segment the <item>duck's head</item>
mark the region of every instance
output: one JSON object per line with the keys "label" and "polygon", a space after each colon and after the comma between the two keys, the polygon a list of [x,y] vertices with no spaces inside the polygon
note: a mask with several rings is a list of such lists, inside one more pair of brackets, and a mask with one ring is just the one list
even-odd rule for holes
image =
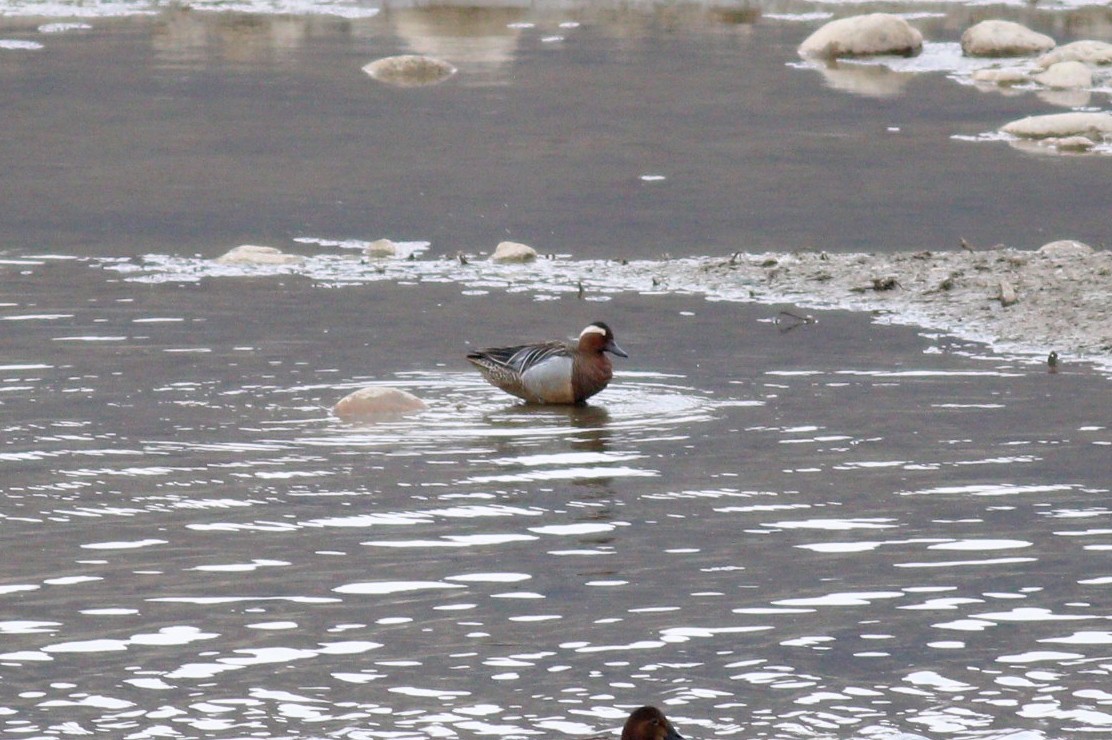
{"label": "duck's head", "polygon": [[608,352],[623,357],[628,357],[627,353],[616,344],[613,332],[605,322],[593,322],[583,329],[579,336],[579,350],[583,352]]}
{"label": "duck's head", "polygon": [[658,708],[650,706],[644,706],[634,711],[627,720],[623,728],[621,740],[684,740],[671,723]]}

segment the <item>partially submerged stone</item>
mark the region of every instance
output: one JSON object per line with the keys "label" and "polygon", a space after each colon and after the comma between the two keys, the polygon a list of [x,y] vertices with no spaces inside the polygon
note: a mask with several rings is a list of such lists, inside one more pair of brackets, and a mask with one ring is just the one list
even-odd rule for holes
{"label": "partially submerged stone", "polygon": [[1059,258],[1071,258],[1084,257],[1092,254],[1095,250],[1090,246],[1080,241],[1065,239],[1067,240],[1058,240],[1045,244],[1036,250],[1038,253],[1048,257]]}
{"label": "partially submerged stone", "polygon": [[1051,65],[1043,72],[1034,76],[1035,81],[1047,87],[1058,89],[1069,89],[1088,88],[1093,85],[1093,79],[1092,72],[1086,64],[1078,61],[1063,61]]}
{"label": "partially submerged stone", "polygon": [[1002,85],[1012,85],[1021,84],[1029,81],[1029,76],[1024,70],[1017,68],[994,68],[990,69],[985,69],[975,70],[971,76],[974,81],[981,82],[987,82]]}
{"label": "partially submerged stone", "polygon": [[1087,136],[1099,139],[1112,135],[1112,113],[1100,112],[1071,112],[1065,113],[1031,116],[1011,122],[1001,127],[1001,131],[1018,137],[1039,139],[1075,136]]}
{"label": "partially submerged stone", "polygon": [[900,16],[883,13],[873,13],[839,19],[826,23],[803,41],[799,48],[799,53],[804,56],[826,59],[879,55],[915,56],[922,51],[923,35]]}
{"label": "partially submerged stone", "polygon": [[372,386],[360,389],[349,394],[335,404],[333,411],[336,416],[344,421],[387,419],[400,417],[426,410],[428,405],[416,396],[404,390],[387,387]]}
{"label": "partially submerged stone", "polygon": [[250,245],[241,245],[232,249],[215,260],[221,264],[248,265],[280,265],[295,264],[304,260],[301,256],[285,253],[276,248],[266,246]]}
{"label": "partially submerged stone", "polygon": [[1026,56],[1045,52],[1055,47],[1056,43],[1051,37],[1031,30],[1020,24],[1009,21],[997,20],[986,20],[972,26],[963,33],[961,39],[962,52],[967,56],[984,57]]}
{"label": "partially submerged stone", "polygon": [[508,241],[504,241],[498,244],[490,259],[496,262],[514,262],[521,263],[533,261],[537,258],[537,252],[532,248],[524,244]]}
{"label": "partially submerged stone", "polygon": [[379,59],[364,66],[363,71],[374,79],[387,84],[404,87],[422,86],[436,84],[444,81],[456,73],[456,67],[443,60],[425,55],[400,55]]}
{"label": "partially submerged stone", "polygon": [[398,252],[398,248],[396,243],[389,239],[383,238],[370,243],[364,250],[365,255],[372,258],[389,258],[397,256]]}
{"label": "partially submerged stone", "polygon": [[1036,65],[1044,69],[1061,62],[1076,61],[1096,66],[1107,65],[1112,65],[1112,43],[1093,40],[1079,40],[1056,48],[1039,57],[1036,61]]}
{"label": "partially submerged stone", "polygon": [[1055,140],[1054,143],[1055,148],[1061,151],[1072,152],[1087,152],[1092,149],[1097,144],[1091,139],[1084,136],[1071,136]]}

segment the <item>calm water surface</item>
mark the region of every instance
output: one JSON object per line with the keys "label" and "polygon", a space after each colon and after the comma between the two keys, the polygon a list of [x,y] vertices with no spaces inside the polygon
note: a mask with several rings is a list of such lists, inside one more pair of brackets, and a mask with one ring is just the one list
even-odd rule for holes
{"label": "calm water surface", "polygon": [[[175,9],[136,18],[90,20],[91,29],[42,34],[34,18],[0,18],[0,30],[13,41],[42,44],[39,50],[0,50],[0,102],[6,114],[0,145],[5,248],[90,255],[159,253],[216,255],[241,242],[283,245],[300,236],[431,241],[433,253],[488,250],[505,238],[580,257],[647,257],[807,248],[846,251],[958,248],[959,240],[1032,249],[1061,237],[1106,245],[1110,157],[1056,158],[1016,152],[1001,142],[963,142],[1026,115],[1108,107],[1108,89],[1078,97],[983,92],[948,77],[948,66],[960,66],[959,34],[989,11],[946,3],[914,3],[915,22],[931,42],[919,73],[845,64],[823,71],[799,67],[797,44],[841,6],[787,1],[753,6],[627,7],[387,8],[373,18],[223,14]],[[1073,10],[1039,5],[993,10],[1065,41],[1112,37],[1112,10],[1097,5]],[[461,68],[457,77],[435,88],[399,89],[375,83],[360,68],[380,56],[416,52],[443,55]]]}
{"label": "calm water surface", "polygon": [[[44,47],[0,50],[4,105],[0,296],[0,735],[21,738],[381,738],[569,737],[615,729],[633,705],[661,704],[688,738],[937,737],[1039,740],[1112,730],[1112,507],[1109,378],[1067,359],[1057,374],[1031,359],[990,356],[980,347],[832,311],[798,327],[772,307],[592,284],[583,296],[530,281],[471,284],[434,269],[371,282],[304,269],[254,277],[188,258],[252,241],[313,253],[331,239],[431,241],[422,259],[489,248],[507,235],[579,257],[707,254],[744,248],[939,248],[962,237],[1032,246],[1067,234],[1099,244],[1106,236],[1107,158],[1044,159],[992,142],[953,141],[1050,106],[1032,96],[987,96],[937,74],[892,80],[903,93],[878,97],[829,88],[820,72],[787,66],[809,24],[687,7],[658,11],[394,10],[364,19],[167,12],[50,34],[37,18],[5,18],[4,36]],[[583,409],[525,408],[484,383],[462,358],[470,348],[573,334],[594,319],[610,321],[627,352],[612,386]],[[434,90],[377,87],[358,70],[375,56],[429,50],[459,61],[461,75]],[[346,392],[373,383],[410,389],[431,405],[420,417],[375,425],[339,423],[328,410]],[[1016,16],[1065,40],[1104,28],[1103,8],[1059,15],[1016,9]],[[956,39],[970,11],[923,21],[937,38]]]}

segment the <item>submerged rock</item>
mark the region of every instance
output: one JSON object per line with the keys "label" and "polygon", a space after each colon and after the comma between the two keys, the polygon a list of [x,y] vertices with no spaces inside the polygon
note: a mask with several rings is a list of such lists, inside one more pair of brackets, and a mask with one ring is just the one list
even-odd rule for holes
{"label": "submerged rock", "polygon": [[370,243],[364,250],[365,255],[372,258],[389,258],[397,256],[398,252],[398,247],[396,243],[389,239],[383,238]]}
{"label": "submerged rock", "polygon": [[504,241],[498,244],[490,259],[496,262],[514,262],[521,263],[533,261],[537,258],[537,252],[532,248],[527,245],[508,241]]}
{"label": "submerged rock", "polygon": [[1078,61],[1064,61],[1052,64],[1043,72],[1034,76],[1035,81],[1047,87],[1058,89],[1068,89],[1087,88],[1092,86],[1093,80],[1092,72],[1086,64]]}
{"label": "submerged rock", "polygon": [[363,419],[367,420],[395,418],[424,411],[428,408],[427,404],[416,396],[403,390],[386,387],[371,386],[360,389],[349,394],[336,403],[333,409],[334,414],[339,418],[346,421]]}
{"label": "submerged rock", "polygon": [[1001,131],[1018,137],[1039,139],[1075,136],[1087,136],[1099,139],[1112,135],[1112,113],[1098,112],[1071,112],[1066,113],[1031,116],[1011,122],[1001,127]]}
{"label": "submerged rock", "polygon": [[404,87],[422,86],[436,84],[444,81],[456,73],[457,69],[446,61],[433,57],[421,55],[399,55],[376,60],[363,67],[363,71],[374,79],[387,84]]}
{"label": "submerged rock", "polygon": [[844,18],[828,22],[803,41],[799,48],[799,53],[804,56],[827,59],[888,54],[911,56],[919,54],[922,49],[923,38],[920,32],[899,16],[883,13],[873,13]]}
{"label": "submerged rock", "polygon": [[1044,69],[1061,62],[1074,61],[1097,66],[1104,65],[1112,65],[1112,43],[1093,40],[1079,40],[1056,48],[1039,57],[1036,61],[1036,65]]}
{"label": "submerged rock", "polygon": [[216,262],[223,264],[248,265],[283,265],[300,263],[304,260],[301,256],[285,253],[276,248],[266,246],[250,245],[242,245],[234,248],[217,258]]}
{"label": "submerged rock", "polygon": [[1009,21],[997,20],[985,20],[965,30],[961,38],[962,51],[966,56],[981,57],[1026,56],[1045,52],[1055,47],[1056,43],[1051,37],[1035,32],[1020,24]]}

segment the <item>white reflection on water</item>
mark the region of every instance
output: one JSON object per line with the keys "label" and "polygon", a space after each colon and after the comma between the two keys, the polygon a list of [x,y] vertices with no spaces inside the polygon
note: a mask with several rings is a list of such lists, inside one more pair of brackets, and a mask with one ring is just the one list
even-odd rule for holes
{"label": "white reflection on water", "polygon": [[950,495],[957,494],[969,496],[1010,496],[1014,495],[1065,492],[1073,490],[1077,487],[1065,484],[1043,485],[1025,485],[1010,483],[994,483],[992,484],[974,484],[963,486],[941,486],[912,491],[901,491],[897,495],[908,496],[931,495]]}
{"label": "white reflection on water", "polygon": [[771,603],[779,606],[796,607],[850,606],[865,606],[876,600],[902,598],[905,594],[901,592],[869,592],[835,593],[814,597],[777,600]]}
{"label": "white reflection on water", "polygon": [[115,550],[143,548],[158,545],[168,544],[167,540],[153,539],[144,539],[133,541],[117,541],[90,543],[83,544],[80,546],[87,549],[102,550]]}
{"label": "white reflection on water", "polygon": [[376,582],[347,584],[333,588],[334,592],[347,594],[378,595],[430,589],[453,589],[466,588],[462,585],[435,581],[433,582]]}

